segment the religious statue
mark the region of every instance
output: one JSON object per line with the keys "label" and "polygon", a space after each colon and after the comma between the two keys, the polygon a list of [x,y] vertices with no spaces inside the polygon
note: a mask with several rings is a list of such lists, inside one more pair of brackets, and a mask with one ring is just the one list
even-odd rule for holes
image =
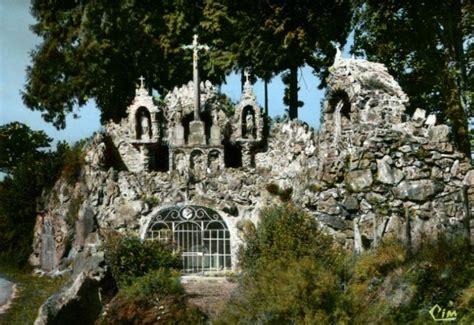
{"label": "religious statue", "polygon": [[199,180],[204,178],[205,176],[205,163],[203,155],[201,152],[194,152],[191,157],[192,161],[192,166],[194,177]]}
{"label": "religious statue", "polygon": [[185,175],[186,169],[186,160],[184,155],[182,152],[178,152],[175,156],[175,169],[178,173],[181,176]]}
{"label": "religious statue", "polygon": [[140,120],[141,136],[141,140],[150,140],[150,122],[145,112],[143,110],[140,116]]}
{"label": "religious statue", "polygon": [[214,173],[220,170],[221,169],[220,160],[220,156],[218,152],[212,152],[209,156],[209,166],[208,168],[210,173]]}
{"label": "religious statue", "polygon": [[174,125],[175,127],[179,125],[181,125],[182,121],[182,115],[181,110],[177,110],[174,116]]}
{"label": "religious statue", "polygon": [[248,138],[253,139],[254,137],[253,135],[255,127],[254,122],[254,120],[252,114],[248,113],[245,118],[246,128],[245,137]]}

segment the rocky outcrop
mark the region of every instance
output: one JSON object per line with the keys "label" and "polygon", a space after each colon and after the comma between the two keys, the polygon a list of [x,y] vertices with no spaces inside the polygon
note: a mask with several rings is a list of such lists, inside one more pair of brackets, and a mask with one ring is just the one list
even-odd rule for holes
{"label": "rocky outcrop", "polygon": [[61,290],[46,300],[46,301],[41,307],[34,325],[59,324],[94,324],[100,313],[103,307],[116,292],[115,282],[107,271],[102,252],[98,252],[93,245],[89,245],[85,250],[77,254],[72,267],[72,278],[71,282],[66,284]]}

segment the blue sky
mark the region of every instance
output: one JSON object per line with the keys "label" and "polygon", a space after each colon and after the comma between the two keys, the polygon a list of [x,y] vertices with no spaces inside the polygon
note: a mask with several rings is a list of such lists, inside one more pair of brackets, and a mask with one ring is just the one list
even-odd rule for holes
{"label": "blue sky", "polygon": [[[26,124],[34,130],[43,130],[56,141],[65,140],[71,143],[85,137],[100,129],[99,112],[92,101],[78,110],[79,118],[75,119],[71,116],[67,116],[67,127],[63,130],[56,130],[53,126],[42,119],[40,112],[30,110],[24,106],[20,93],[26,81],[26,68],[30,61],[30,51],[42,41],[30,31],[29,26],[35,22],[29,11],[30,2],[26,0],[0,0],[0,125],[14,121],[19,121]],[[319,127],[321,101],[323,91],[316,89],[320,81],[312,73],[310,68],[305,67],[300,70],[299,79],[300,84],[299,99],[304,102],[304,106],[299,110],[299,118],[315,128]],[[283,115],[284,111],[283,99],[284,87],[278,75],[268,84],[269,94],[269,112],[271,116]],[[221,87],[222,92],[228,95],[232,100],[237,101],[240,97],[240,76],[234,74],[227,77],[227,83]],[[258,82],[253,86],[258,100],[263,107],[264,93],[264,86],[262,82]]]}

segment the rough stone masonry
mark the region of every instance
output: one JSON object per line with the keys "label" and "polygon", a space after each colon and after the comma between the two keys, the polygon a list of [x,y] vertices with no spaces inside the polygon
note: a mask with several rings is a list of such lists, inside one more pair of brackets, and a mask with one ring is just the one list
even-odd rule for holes
{"label": "rough stone masonry", "polygon": [[[414,245],[426,236],[432,237],[442,232],[458,236],[469,235],[471,206],[474,199],[474,175],[470,161],[453,146],[449,126],[436,124],[436,117],[418,108],[411,118],[404,114],[409,99],[383,65],[362,60],[338,58],[330,69],[321,129],[318,133],[299,121],[272,121],[263,115],[247,79],[239,104],[235,107],[226,103],[213,85],[208,82],[200,82],[200,101],[199,114],[195,115],[195,84],[191,82],[170,92],[161,104],[156,104],[142,83],[136,92],[136,97],[128,108],[128,117],[119,123],[109,122],[102,133],[96,135],[86,150],[85,163],[78,181],[72,184],[60,179],[39,207],[31,264],[46,271],[63,269],[79,256],[98,252],[102,230],[109,229],[136,234],[144,238],[163,239],[166,231],[177,234],[187,225],[186,229],[203,242],[184,247],[192,257],[210,255],[206,268],[217,270],[238,269],[237,251],[242,243],[242,231],[247,223],[258,223],[259,212],[265,207],[278,204],[284,192],[297,205],[319,221],[322,227],[340,243],[359,252],[374,246],[382,237],[393,234]],[[220,252],[210,246],[213,239],[222,244]],[[215,233],[221,234],[218,239],[208,237]]]}

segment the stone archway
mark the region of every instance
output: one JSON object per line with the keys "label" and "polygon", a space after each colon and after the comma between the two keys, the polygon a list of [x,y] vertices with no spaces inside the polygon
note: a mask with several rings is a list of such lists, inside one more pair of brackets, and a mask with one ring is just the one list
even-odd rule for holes
{"label": "stone archway", "polygon": [[230,232],[225,222],[217,212],[208,208],[200,206],[188,205],[189,206],[173,207],[161,210],[154,216],[149,224],[145,235],[145,239],[152,240],[173,241],[181,254],[183,270],[184,273],[202,273],[210,271],[217,271],[230,270],[232,266]]}

